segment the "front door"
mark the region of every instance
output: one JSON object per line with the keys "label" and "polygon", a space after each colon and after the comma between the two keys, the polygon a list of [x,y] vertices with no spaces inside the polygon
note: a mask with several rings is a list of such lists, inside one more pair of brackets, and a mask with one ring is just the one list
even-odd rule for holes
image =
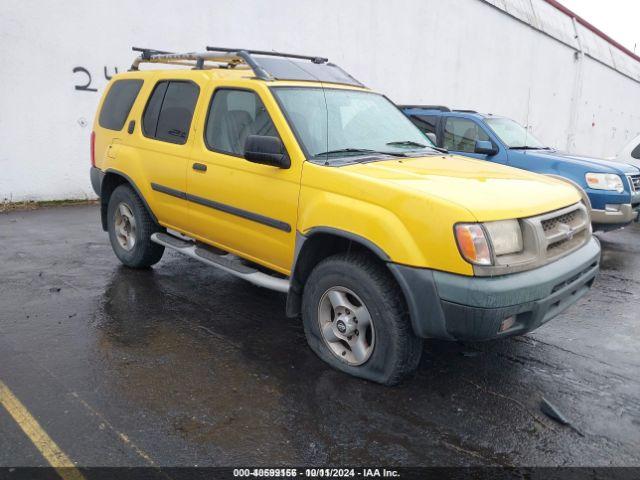
{"label": "front door", "polygon": [[220,87],[214,90],[205,117],[203,135],[199,135],[191,157],[191,164],[187,170],[187,190],[190,207],[190,231],[201,239],[273,269],[288,274],[293,258],[298,200],[302,163],[291,158],[291,167],[287,169],[252,163],[243,158],[244,143],[248,135],[262,135],[282,138],[272,120],[273,115],[269,111],[277,111],[277,105],[267,92],[262,92],[263,98],[256,90]]}

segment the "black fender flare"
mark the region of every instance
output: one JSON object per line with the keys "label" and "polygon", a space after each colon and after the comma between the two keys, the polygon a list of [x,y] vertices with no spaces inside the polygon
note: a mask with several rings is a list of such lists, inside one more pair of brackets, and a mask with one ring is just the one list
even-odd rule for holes
{"label": "black fender flare", "polygon": [[[104,182],[109,178],[107,174],[111,174],[119,176],[125,180],[134,190],[143,203],[148,212],[154,221],[154,222],[159,223],[156,216],[145,198],[133,180],[126,174],[118,170],[112,168],[108,168],[103,173],[104,175],[101,181],[100,192],[103,193],[105,189],[104,186]],[[104,195],[100,195],[101,203],[101,215],[103,230],[107,231],[107,210],[109,197],[105,197]]]}
{"label": "black fender flare", "polygon": [[315,265],[323,258],[336,252],[329,250],[315,257],[311,255],[310,265],[302,265],[302,269],[298,268],[301,262],[305,261],[307,257],[302,255],[304,244],[318,234],[325,234],[356,243],[367,249],[385,265],[396,282],[402,294],[409,313],[411,324],[415,334],[420,337],[427,337],[434,333],[443,338],[449,338],[444,322],[444,318],[437,290],[430,270],[410,267],[392,262],[390,256],[379,246],[367,239],[354,233],[330,227],[316,227],[311,229],[305,234],[296,231],[296,247],[286,304],[286,313],[288,317],[298,317],[301,312],[302,295],[306,279]]}

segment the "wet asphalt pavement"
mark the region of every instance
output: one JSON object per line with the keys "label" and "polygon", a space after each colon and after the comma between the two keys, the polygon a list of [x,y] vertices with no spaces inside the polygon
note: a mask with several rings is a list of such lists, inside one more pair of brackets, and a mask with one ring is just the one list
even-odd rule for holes
{"label": "wet asphalt pavement", "polygon": [[[284,295],[259,288],[168,250],[160,263],[148,271],[131,271],[119,264],[100,225],[97,206],[77,206],[0,214],[0,379],[24,405],[64,453],[80,466],[295,465],[381,464],[398,466],[531,465],[640,465],[640,225],[601,235],[603,250],[602,270],[591,293],[549,324],[523,337],[479,344],[428,341],[417,376],[399,387],[389,388],[348,377],[327,367],[307,348],[301,322],[284,317]],[[39,466],[47,463],[7,411],[0,407],[0,466]],[[584,436],[547,418],[538,408],[542,395],[556,404]]]}

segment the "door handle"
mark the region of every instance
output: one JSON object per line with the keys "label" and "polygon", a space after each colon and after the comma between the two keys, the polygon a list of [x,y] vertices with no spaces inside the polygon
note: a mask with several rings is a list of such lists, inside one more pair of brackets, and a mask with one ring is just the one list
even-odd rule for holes
{"label": "door handle", "polygon": [[205,164],[199,163],[194,163],[192,166],[193,169],[199,171],[205,172],[207,170],[207,166]]}

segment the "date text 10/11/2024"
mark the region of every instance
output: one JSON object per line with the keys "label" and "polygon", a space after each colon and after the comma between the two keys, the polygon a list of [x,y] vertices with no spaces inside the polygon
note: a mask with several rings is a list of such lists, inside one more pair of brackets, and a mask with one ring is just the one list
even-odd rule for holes
{"label": "date text 10/11/2024", "polygon": [[357,469],[349,468],[308,468],[303,470],[299,470],[295,468],[262,468],[258,469],[233,469],[233,476],[238,478],[245,477],[276,477],[293,478],[298,477],[325,478],[353,478],[357,477],[368,478],[387,478],[400,477],[400,473],[396,470],[383,468],[361,468]]}

